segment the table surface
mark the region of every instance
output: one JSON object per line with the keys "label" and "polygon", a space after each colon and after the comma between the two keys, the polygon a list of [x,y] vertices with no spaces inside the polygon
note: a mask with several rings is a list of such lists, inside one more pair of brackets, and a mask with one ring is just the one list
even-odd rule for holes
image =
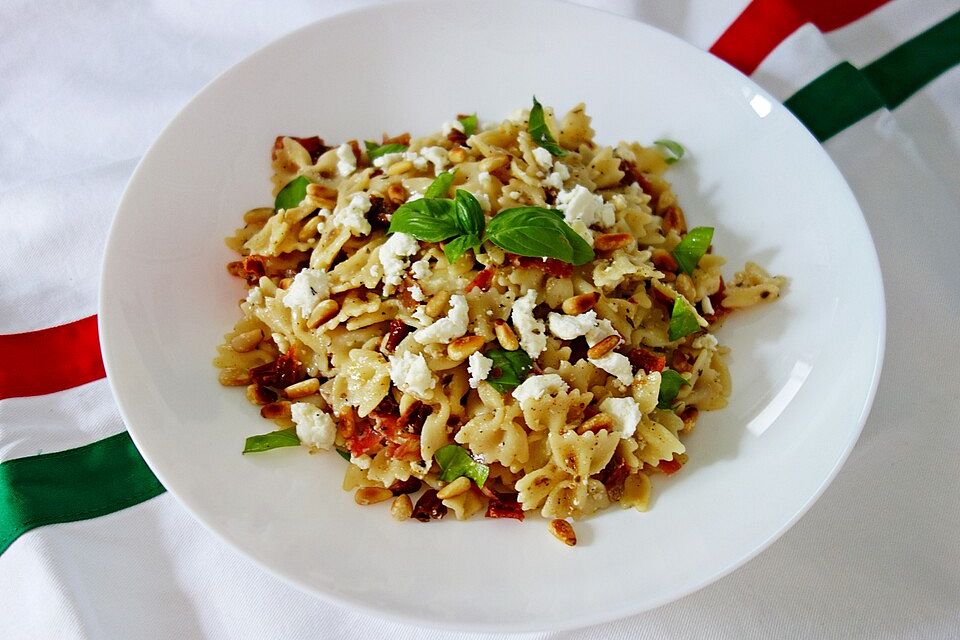
{"label": "table surface", "polygon": [[[314,20],[374,2],[250,2],[239,8],[220,0],[203,3],[87,3],[7,1],[0,8],[0,220],[5,221],[0,256],[0,589],[3,610],[0,638],[60,638],[469,637],[423,630],[370,617],[301,593],[222,544],[166,493],[87,519],[36,526],[4,543],[3,501],[14,499],[10,461],[89,445],[95,449],[125,430],[99,365],[95,329],[99,272],[106,234],[123,187],[147,146],[192,95],[217,74],[271,40]],[[721,581],[670,605],[624,620],[568,633],[530,634],[546,638],[960,638],[960,509],[957,498],[960,446],[960,251],[960,4],[954,0],[853,0],[688,0],[675,2],[586,0],[580,3],[648,22],[724,58],[784,101],[821,140],[859,198],[879,252],[887,300],[887,352],[877,397],[862,436],[837,479],[804,518],[763,554]]]}

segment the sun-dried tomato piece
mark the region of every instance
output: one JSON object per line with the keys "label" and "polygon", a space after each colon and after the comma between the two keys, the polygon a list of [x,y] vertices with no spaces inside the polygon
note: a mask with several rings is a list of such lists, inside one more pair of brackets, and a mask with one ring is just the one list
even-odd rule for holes
{"label": "sun-dried tomato piece", "polygon": [[522,521],[524,520],[524,514],[521,503],[517,501],[516,494],[497,493],[489,501],[485,517],[492,518],[510,518]]}
{"label": "sun-dried tomato piece", "polygon": [[483,291],[487,291],[490,287],[496,271],[495,267],[487,267],[479,272],[475,278],[470,282],[466,288],[467,293],[476,287]]}
{"label": "sun-dried tomato piece", "polygon": [[386,449],[387,456],[394,460],[413,461],[419,461],[421,448],[420,441],[420,436],[401,432],[396,434],[387,444]]}
{"label": "sun-dried tomato piece", "polygon": [[245,257],[238,261],[228,263],[227,269],[230,274],[236,277],[244,278],[247,282],[252,284],[257,282],[259,278],[266,274],[266,257],[254,254]]}
{"label": "sun-dried tomato piece", "polygon": [[447,508],[438,497],[436,490],[431,489],[424,492],[417,501],[412,512],[412,517],[421,522],[428,522],[432,519],[441,519],[447,514]]}
{"label": "sun-dried tomato piece", "polygon": [[457,129],[452,129],[447,135],[447,139],[453,143],[463,146],[467,142],[467,137],[465,133]]}
{"label": "sun-dried tomato piece", "polygon": [[626,479],[630,474],[630,468],[622,456],[618,454],[613,456],[606,466],[596,476],[599,481],[603,484],[607,491],[608,497],[613,501],[619,501],[622,496]]}
{"label": "sun-dried tomato piece", "polygon": [[396,480],[388,489],[396,496],[415,493],[421,489],[422,485],[422,480],[412,476],[406,480]]}
{"label": "sun-dried tomato piece", "polygon": [[556,277],[570,277],[573,273],[573,265],[554,258],[541,258],[521,256],[514,254],[507,254],[511,262],[515,267],[523,269],[538,269],[551,276]]}
{"label": "sun-dried tomato piece", "polygon": [[279,356],[275,361],[251,368],[249,372],[252,382],[261,385],[276,388],[284,388],[302,380],[304,376],[301,370],[301,366],[296,356],[295,349],[291,348],[288,352]]}
{"label": "sun-dried tomato piece", "polygon": [[676,349],[671,356],[671,368],[678,372],[682,373],[692,371],[694,358],[693,355],[681,349]]}
{"label": "sun-dried tomato piece", "polygon": [[658,463],[657,468],[664,473],[668,475],[672,475],[678,471],[682,468],[682,463],[674,459],[669,460],[663,460]]}
{"label": "sun-dried tomato piece", "polygon": [[416,401],[408,407],[397,423],[398,428],[412,434],[420,435],[425,422],[432,412],[432,407],[419,401]]}
{"label": "sun-dried tomato piece", "polygon": [[382,145],[393,144],[398,144],[406,146],[409,146],[411,139],[410,133],[406,132],[389,138],[386,134],[383,134],[382,141]]}
{"label": "sun-dried tomato piece", "polygon": [[402,340],[410,333],[411,328],[401,320],[395,318],[390,322],[386,341],[383,349],[388,353],[393,353]]}
{"label": "sun-dried tomato piece", "polygon": [[704,315],[704,318],[711,324],[715,324],[731,313],[733,310],[723,306],[722,302],[725,296],[725,283],[721,276],[718,291],[708,297],[712,306],[714,313],[709,315]]}
{"label": "sun-dried tomato piece", "polygon": [[399,206],[379,195],[374,194],[370,196],[371,208],[365,213],[365,217],[373,229],[387,229],[390,224],[390,218]]}
{"label": "sun-dried tomato piece", "polygon": [[348,450],[355,457],[374,454],[382,448],[382,434],[374,430],[372,421],[368,418],[359,418],[352,407],[348,407],[337,416],[338,422],[338,431],[344,439]]}
{"label": "sun-dried tomato piece", "polygon": [[627,356],[631,364],[634,369],[642,369],[648,373],[661,371],[665,368],[666,362],[666,357],[662,355],[654,353],[643,348],[633,348],[627,352]]}
{"label": "sun-dried tomato piece", "polygon": [[559,191],[555,188],[551,187],[545,187],[544,190],[544,198],[545,204],[550,206],[554,206],[556,202]]}
{"label": "sun-dried tomato piece", "polygon": [[284,137],[289,137],[301,144],[309,154],[313,162],[316,162],[319,156],[328,151],[331,147],[326,146],[323,140],[316,136],[303,138],[294,136],[277,136],[273,148],[272,158],[276,159],[276,153],[284,147],[282,141]]}
{"label": "sun-dried tomato piece", "polygon": [[624,172],[624,176],[621,180],[621,186],[628,186],[636,182],[640,187],[642,191],[651,197],[649,205],[654,212],[658,211],[659,197],[652,184],[649,180],[636,166],[633,162],[622,159],[620,163],[620,170]]}

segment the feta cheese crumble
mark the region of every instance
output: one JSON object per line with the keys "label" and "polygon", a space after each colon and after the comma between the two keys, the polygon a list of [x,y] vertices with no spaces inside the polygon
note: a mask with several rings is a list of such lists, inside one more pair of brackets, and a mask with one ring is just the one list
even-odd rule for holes
{"label": "feta cheese crumble", "polygon": [[470,375],[469,382],[471,388],[477,388],[480,382],[487,378],[493,366],[493,360],[485,356],[478,351],[470,355],[468,359],[468,371]]}
{"label": "feta cheese crumble", "polygon": [[716,337],[709,333],[695,338],[691,344],[692,348],[704,349],[712,351],[717,349],[719,343]]}
{"label": "feta cheese crumble", "polygon": [[326,272],[318,269],[305,268],[297,274],[283,296],[282,302],[286,307],[299,313],[301,318],[307,318],[319,302],[329,297],[329,280]]}
{"label": "feta cheese crumble", "polygon": [[383,280],[383,295],[391,295],[397,286],[402,282],[404,273],[409,261],[409,257],[415,255],[419,250],[419,243],[413,236],[400,232],[390,234],[388,240],[379,248],[379,259],[384,271]]}
{"label": "feta cheese crumble", "polygon": [[350,230],[352,235],[357,236],[368,235],[372,229],[370,224],[366,219],[365,214],[370,210],[371,206],[370,195],[364,192],[354,194],[348,203],[336,212],[333,219],[333,222]]}
{"label": "feta cheese crumble", "polygon": [[514,301],[511,317],[513,324],[519,335],[519,340],[521,347],[532,359],[536,359],[546,347],[545,327],[543,322],[535,318],[533,312],[536,305],[537,292],[531,288],[524,296]]}
{"label": "feta cheese crumble", "polygon": [[434,319],[426,313],[426,305],[422,305],[417,307],[417,309],[410,315],[413,319],[420,323],[421,327],[425,327],[433,323]]}
{"label": "feta cheese crumble", "polygon": [[434,165],[435,175],[439,176],[442,173],[449,162],[447,150],[439,146],[432,146],[420,150],[420,155]]}
{"label": "feta cheese crumble", "polygon": [[405,351],[400,354],[389,357],[390,377],[395,386],[403,392],[408,393],[422,400],[429,398],[429,393],[436,385],[436,380],[422,354],[414,354],[409,351]]}
{"label": "feta cheese crumble", "polygon": [[411,271],[412,275],[415,280],[422,280],[427,278],[431,273],[430,263],[428,258],[424,258],[414,262],[411,266]]}
{"label": "feta cheese crumble", "polygon": [[427,299],[421,287],[417,284],[410,287],[409,291],[412,299],[417,302],[423,302]]}
{"label": "feta cheese crumble", "polygon": [[514,398],[520,405],[522,410],[527,410],[533,401],[541,398],[546,394],[555,394],[568,391],[569,387],[565,381],[557,374],[532,375],[513,390],[512,394]]}
{"label": "feta cheese crumble", "polygon": [[596,311],[591,310],[581,314],[574,316],[552,312],[548,314],[548,324],[550,332],[556,337],[565,340],[573,340],[580,336],[584,336],[590,331],[596,328],[598,324]]}
{"label": "feta cheese crumble", "polygon": [[291,405],[291,415],[296,427],[296,433],[302,444],[313,450],[321,449],[326,450],[331,448],[335,441],[337,431],[335,423],[332,417],[315,405],[304,402],[299,402]]}
{"label": "feta cheese crumble", "polygon": [[344,177],[348,176],[356,170],[356,158],[352,146],[347,143],[343,143],[337,148],[336,155],[338,159],[337,165],[337,169],[340,176]]}
{"label": "feta cheese crumble", "polygon": [[592,193],[582,185],[576,185],[570,191],[562,190],[558,193],[556,208],[564,213],[564,221],[587,241],[592,247],[592,236],[589,231],[589,227],[596,224],[602,227],[609,227],[616,221],[614,207],[611,203],[604,203],[603,197]]}
{"label": "feta cheese crumble", "polygon": [[548,150],[538,146],[533,149],[532,152],[536,162],[544,171],[549,171],[553,166],[553,156]]}
{"label": "feta cheese crumble", "polygon": [[628,397],[624,398],[607,398],[600,405],[600,410],[613,418],[614,430],[618,432],[623,439],[630,438],[634,434],[639,423],[642,418],[642,414],[636,401],[633,398]]}
{"label": "feta cheese crumble", "polygon": [[559,161],[554,164],[554,170],[543,180],[542,184],[547,187],[555,188],[559,191],[563,191],[563,182],[570,178],[570,172],[566,165]]}
{"label": "feta cheese crumble", "polygon": [[447,343],[454,339],[462,336],[467,332],[469,321],[469,307],[464,295],[456,294],[450,298],[451,308],[446,317],[437,320],[428,326],[418,330],[413,335],[414,339],[421,344]]}
{"label": "feta cheese crumble", "polygon": [[253,305],[254,306],[262,304],[264,301],[264,296],[262,290],[259,286],[256,286],[251,288],[248,292],[245,302],[249,305]]}
{"label": "feta cheese crumble", "polygon": [[444,122],[442,126],[442,133],[443,137],[447,137],[455,130],[465,134],[465,129],[463,124],[458,120],[454,120],[456,121]]}
{"label": "feta cheese crumble", "polygon": [[633,371],[632,366],[629,360],[625,355],[612,351],[599,358],[588,358],[589,362],[616,377],[621,384],[628,385],[633,381]]}

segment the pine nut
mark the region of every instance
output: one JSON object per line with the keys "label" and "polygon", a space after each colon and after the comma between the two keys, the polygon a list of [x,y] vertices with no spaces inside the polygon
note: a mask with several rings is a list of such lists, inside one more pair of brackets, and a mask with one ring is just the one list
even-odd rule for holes
{"label": "pine nut", "polygon": [[318,208],[325,209],[329,211],[333,211],[336,207],[336,199],[322,198],[314,197],[312,204]]}
{"label": "pine nut", "polygon": [[488,157],[479,162],[478,167],[481,172],[493,172],[509,164],[510,158],[504,155],[498,155],[496,156]]}
{"label": "pine nut", "polygon": [[392,183],[387,187],[385,195],[390,202],[394,204],[401,204],[405,203],[408,197],[408,192],[402,184],[398,183]]}
{"label": "pine nut", "polygon": [[327,299],[319,303],[314,309],[308,319],[307,324],[308,328],[315,329],[331,319],[338,314],[340,308],[338,301],[331,299]]}
{"label": "pine nut", "polygon": [[238,353],[243,353],[248,352],[256,348],[263,338],[263,334],[262,330],[258,328],[238,334],[231,339],[231,348]]}
{"label": "pine nut", "polygon": [[610,415],[601,412],[582,423],[580,427],[577,429],[578,433],[582,434],[590,431],[611,430],[613,426],[613,420]]}
{"label": "pine nut", "polygon": [[275,210],[271,208],[256,208],[245,213],[243,217],[244,222],[248,224],[264,224],[271,217],[275,214]]}
{"label": "pine nut", "polygon": [[220,371],[218,378],[221,385],[228,386],[245,386],[249,384],[251,380],[249,372],[243,368],[237,367],[226,367]]}
{"label": "pine nut", "polygon": [[586,312],[593,308],[599,300],[600,296],[599,292],[591,292],[569,297],[562,304],[562,310],[569,315],[578,315]]}
{"label": "pine nut", "polygon": [[289,386],[284,389],[284,395],[289,399],[296,399],[306,397],[318,393],[319,389],[319,380],[316,378],[307,378],[307,379]]}
{"label": "pine nut", "polygon": [[385,173],[390,176],[400,175],[412,169],[414,165],[413,165],[412,161],[406,160],[405,160],[391,164],[386,170]]}
{"label": "pine nut", "polygon": [[278,282],[278,287],[285,290],[289,288],[293,281],[293,278],[289,277],[284,277]]}
{"label": "pine nut", "polygon": [[433,318],[437,318],[445,311],[451,294],[445,290],[441,290],[425,304],[425,311],[427,315]]}
{"label": "pine nut", "polygon": [[397,497],[392,502],[390,510],[394,519],[402,521],[411,518],[413,507],[412,502],[409,496],[405,494]]}
{"label": "pine nut", "polygon": [[560,541],[569,546],[575,546],[577,543],[576,535],[571,524],[565,520],[559,519],[555,519],[550,522],[549,527],[551,533]]}
{"label": "pine nut", "polygon": [[470,335],[454,339],[447,347],[447,352],[450,359],[457,361],[463,361],[476,352],[484,345],[485,341],[481,336],[474,335]]}
{"label": "pine nut", "polygon": [[595,237],[594,244],[594,249],[600,251],[611,251],[626,247],[634,237],[630,234],[626,233],[613,233],[611,234],[600,234]]}
{"label": "pine nut", "polygon": [[317,183],[311,183],[307,185],[306,192],[309,195],[318,198],[322,198],[336,200],[338,193],[336,189]]}
{"label": "pine nut", "polygon": [[354,498],[357,505],[369,505],[385,501],[393,497],[392,492],[388,489],[381,487],[362,487],[356,491]]}
{"label": "pine nut", "polygon": [[619,335],[610,335],[597,343],[587,351],[588,358],[593,359],[601,358],[609,353],[620,343],[621,339]]}
{"label": "pine nut", "polygon": [[495,323],[495,331],[498,341],[502,348],[508,351],[513,351],[519,349],[519,341],[513,329],[504,321],[498,319]]}
{"label": "pine nut", "polygon": [[696,295],[696,290],[692,279],[687,273],[681,273],[677,275],[674,285],[675,289],[688,300],[691,301],[695,299]]}
{"label": "pine nut", "polygon": [[262,406],[276,401],[277,397],[276,393],[267,387],[257,384],[249,384],[246,389],[246,394],[247,398],[252,404]]}
{"label": "pine nut", "polygon": [[316,235],[321,220],[319,216],[313,216],[307,221],[298,233],[298,240],[302,241],[306,241]]}
{"label": "pine nut", "polygon": [[450,150],[448,154],[448,157],[451,163],[456,164],[464,162],[467,158],[467,150],[462,147],[458,146]]}
{"label": "pine nut", "polygon": [[438,491],[437,497],[443,500],[461,495],[470,489],[471,482],[466,476],[461,476]]}
{"label": "pine nut", "polygon": [[285,418],[290,420],[291,416],[291,406],[289,402],[285,401],[277,401],[262,406],[260,414],[263,418],[272,420]]}

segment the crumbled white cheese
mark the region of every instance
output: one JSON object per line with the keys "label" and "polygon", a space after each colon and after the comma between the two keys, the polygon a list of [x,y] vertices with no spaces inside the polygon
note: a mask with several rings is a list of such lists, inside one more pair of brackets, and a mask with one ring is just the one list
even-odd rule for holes
{"label": "crumbled white cheese", "polygon": [[332,417],[313,404],[302,402],[291,404],[291,415],[296,427],[296,433],[301,443],[312,449],[329,449],[334,443],[337,433],[337,428]]}
{"label": "crumbled white cheese", "polygon": [[432,146],[420,150],[420,155],[434,165],[435,175],[439,176],[442,173],[449,162],[447,150],[442,147],[436,146]]}
{"label": "crumbled white cheese", "polygon": [[492,185],[492,178],[490,173],[486,171],[482,171],[477,174],[477,179],[481,186],[485,188],[490,188]]}
{"label": "crumbled white cheese", "polygon": [[564,213],[564,219],[572,228],[577,220],[587,227],[596,224],[606,228],[615,222],[615,213],[613,204],[604,202],[602,196],[594,194],[581,185],[575,185],[573,189],[568,191],[563,190],[558,193],[556,208]]}
{"label": "crumbled white cheese", "polygon": [[397,162],[404,159],[404,152],[397,152],[393,153],[386,153],[376,158],[372,162],[373,166],[377,168],[384,169]]}
{"label": "crumbled white cheese", "polygon": [[351,453],[350,462],[359,468],[364,470],[369,469],[372,462],[372,459],[369,455],[365,454],[358,457],[354,457]]}
{"label": "crumbled white cheese", "polygon": [[336,155],[338,159],[337,169],[340,176],[345,177],[356,171],[356,158],[352,146],[347,143],[343,143],[337,148]]}
{"label": "crumbled white cheese", "polygon": [[719,344],[717,338],[711,334],[707,333],[694,339],[690,346],[699,349],[716,350]]}
{"label": "crumbled white cheese", "polygon": [[513,190],[507,193],[508,197],[514,200],[519,200],[521,196],[520,192],[516,190]]}
{"label": "crumbled white cheese", "polygon": [[715,311],[713,307],[709,296],[705,296],[701,301],[701,305],[703,313],[707,315],[714,315]]}
{"label": "crumbled white cheese", "polygon": [[431,275],[431,270],[429,260],[427,257],[414,262],[411,266],[411,272],[414,279],[419,280],[423,280]]}
{"label": "crumbled white cheese", "polygon": [[420,323],[422,327],[426,327],[434,322],[434,319],[426,313],[426,306],[421,304],[411,315],[411,317]]}
{"label": "crumbled white cheese", "polygon": [[452,296],[450,300],[451,308],[447,316],[435,321],[427,327],[420,329],[413,334],[415,340],[421,344],[448,343],[452,340],[462,336],[467,332],[469,321],[469,307],[464,295],[457,294]]}
{"label": "crumbled white cheese", "polygon": [[613,419],[615,431],[619,432],[622,439],[630,438],[635,432],[637,426],[642,418],[642,414],[640,408],[637,403],[633,398],[627,397],[625,398],[607,398],[600,405],[600,410],[609,415]]}
{"label": "crumbled white cheese", "polygon": [[329,297],[329,280],[326,271],[315,269],[307,268],[297,273],[284,295],[282,301],[285,306],[298,312],[302,318],[308,317],[318,303]]}
{"label": "crumbled white cheese", "polygon": [[346,205],[337,211],[333,218],[333,223],[349,229],[354,236],[361,236],[369,234],[371,230],[371,225],[366,219],[365,214],[371,207],[371,203],[369,194],[364,192],[354,194]]}
{"label": "crumbled white cheese", "polygon": [[588,358],[589,362],[617,378],[623,385],[629,385],[633,379],[633,371],[631,363],[627,357],[614,351],[611,351],[600,358]]}
{"label": "crumbled white cheese", "polygon": [[532,375],[513,390],[512,394],[515,400],[520,403],[521,408],[525,410],[528,409],[532,401],[541,398],[546,394],[552,394],[569,391],[569,387],[565,381],[557,374]]}
{"label": "crumbled white cheese", "polygon": [[533,312],[536,305],[537,292],[533,289],[529,289],[525,295],[514,302],[511,317],[514,326],[519,334],[519,340],[521,347],[532,359],[536,359],[546,347],[545,327],[543,322],[535,318]]}
{"label": "crumbled white cheese", "polygon": [[548,150],[541,147],[535,147],[532,151],[532,155],[533,155],[537,164],[545,171],[549,171],[553,166],[553,156]]}
{"label": "crumbled white cheese", "polygon": [[256,286],[251,288],[248,292],[245,302],[249,305],[259,305],[264,302],[264,298],[262,290],[259,286]]}
{"label": "crumbled white cheese", "polygon": [[457,121],[444,122],[442,126],[442,136],[447,137],[455,130],[465,134],[465,129],[463,124],[459,120],[455,120]]}
{"label": "crumbled white cheese", "polygon": [[542,184],[547,187],[551,187],[556,189],[559,191],[563,189],[563,181],[564,181],[570,178],[570,172],[566,165],[561,162],[557,162],[554,166],[554,171],[549,174],[546,179],[543,180]]}
{"label": "crumbled white cheese", "polygon": [[404,273],[409,261],[409,257],[415,255],[419,250],[419,244],[415,237],[406,233],[398,232],[390,235],[388,239],[379,249],[379,259],[384,271],[383,280],[384,284],[383,295],[391,295],[397,286],[402,282]]}
{"label": "crumbled white cheese", "polygon": [[427,299],[420,285],[416,284],[409,288],[409,291],[412,299],[417,302],[423,302]]}
{"label": "crumbled white cheese", "polygon": [[286,337],[279,333],[274,332],[270,335],[273,341],[281,353],[287,353],[291,346],[289,341]]}
{"label": "crumbled white cheese", "polygon": [[391,379],[395,386],[403,392],[408,393],[421,399],[427,399],[429,391],[435,387],[436,381],[423,355],[406,351],[398,355],[394,355],[389,357]]}
{"label": "crumbled white cheese", "polygon": [[574,316],[552,312],[548,314],[548,324],[550,332],[555,336],[563,340],[572,340],[581,336],[585,336],[588,332],[597,327],[597,315],[595,311],[591,310],[585,313]]}
{"label": "crumbled white cheese", "polygon": [[469,382],[471,388],[477,388],[482,380],[487,378],[493,366],[493,360],[485,356],[481,352],[477,351],[468,358],[468,371],[470,375]]}
{"label": "crumbled white cheese", "polygon": [[593,346],[605,338],[611,335],[617,334],[617,333],[609,319],[599,319],[595,327],[590,330],[585,334],[588,346]]}

